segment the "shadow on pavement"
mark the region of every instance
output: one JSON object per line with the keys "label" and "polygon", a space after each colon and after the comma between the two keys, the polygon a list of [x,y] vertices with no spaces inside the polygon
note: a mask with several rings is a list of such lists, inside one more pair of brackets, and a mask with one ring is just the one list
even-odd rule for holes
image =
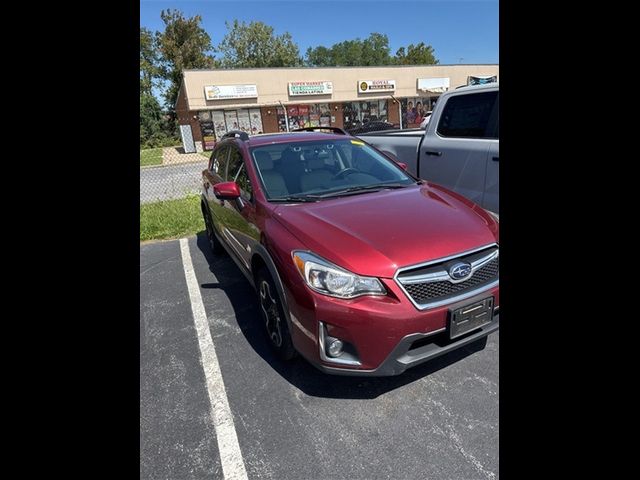
{"label": "shadow on pavement", "polygon": [[486,337],[467,346],[443,355],[421,365],[409,369],[399,376],[389,377],[361,377],[328,375],[318,370],[300,356],[289,362],[279,360],[272,351],[260,319],[259,308],[255,292],[228,254],[215,255],[210,251],[205,232],[200,232],[197,236],[197,245],[207,261],[211,272],[215,275],[219,283],[202,283],[201,289],[220,289],[226,294],[234,310],[237,324],[253,349],[278,373],[293,385],[309,396],[331,398],[370,399],[429,375],[483,349],[487,341]]}

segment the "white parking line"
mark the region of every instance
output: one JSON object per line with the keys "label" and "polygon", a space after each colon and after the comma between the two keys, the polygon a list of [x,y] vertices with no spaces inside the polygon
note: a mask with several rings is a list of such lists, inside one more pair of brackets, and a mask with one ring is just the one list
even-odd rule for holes
{"label": "white parking line", "polygon": [[225,480],[240,480],[247,479],[247,474],[238,441],[233,419],[210,330],[197,279],[194,271],[187,239],[180,239],[180,243],[182,258],[198,340],[211,408],[211,413],[216,433],[221,463]]}

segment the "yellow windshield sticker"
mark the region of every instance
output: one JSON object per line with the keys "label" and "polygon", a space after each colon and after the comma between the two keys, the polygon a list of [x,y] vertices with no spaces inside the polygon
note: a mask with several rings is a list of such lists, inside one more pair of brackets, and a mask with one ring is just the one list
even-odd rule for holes
{"label": "yellow windshield sticker", "polygon": [[351,140],[351,143],[355,145],[358,145],[363,146],[364,144],[364,142],[355,140]]}

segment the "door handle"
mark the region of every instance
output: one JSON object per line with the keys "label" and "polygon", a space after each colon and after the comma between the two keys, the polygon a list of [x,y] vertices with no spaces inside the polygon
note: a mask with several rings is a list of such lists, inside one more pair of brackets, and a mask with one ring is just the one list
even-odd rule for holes
{"label": "door handle", "polygon": [[426,156],[427,155],[436,156],[442,156],[442,152],[440,151],[425,151]]}
{"label": "door handle", "polygon": [[493,159],[492,160],[496,162],[500,161],[499,160],[499,157],[495,156],[491,158]]}

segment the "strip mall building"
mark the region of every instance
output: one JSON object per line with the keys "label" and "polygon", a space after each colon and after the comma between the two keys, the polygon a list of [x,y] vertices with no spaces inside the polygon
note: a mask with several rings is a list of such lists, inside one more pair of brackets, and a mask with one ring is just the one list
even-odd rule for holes
{"label": "strip mall building", "polygon": [[176,105],[176,110],[185,152],[211,150],[216,140],[229,130],[243,130],[250,134],[278,132],[308,126],[333,126],[346,129],[357,128],[374,121],[385,121],[402,128],[410,128],[418,126],[424,114],[431,111],[440,94],[448,90],[471,84],[498,81],[499,69],[498,64],[459,65],[359,67],[185,70]]}

